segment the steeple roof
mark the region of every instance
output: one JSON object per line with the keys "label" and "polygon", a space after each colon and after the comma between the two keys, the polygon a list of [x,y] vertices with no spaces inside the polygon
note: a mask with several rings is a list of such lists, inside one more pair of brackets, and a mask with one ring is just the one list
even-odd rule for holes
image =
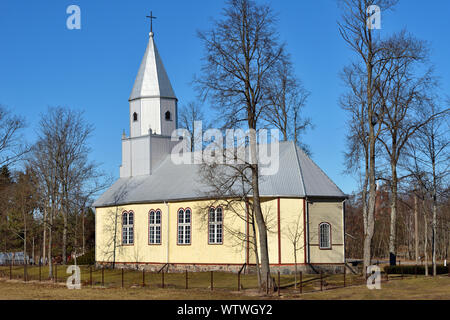
{"label": "steeple roof", "polygon": [[148,97],[176,98],[176,97],[158,51],[154,42],[154,36],[153,32],[150,32],[149,36],[149,41],[143,58],[129,99],[131,101],[139,98]]}

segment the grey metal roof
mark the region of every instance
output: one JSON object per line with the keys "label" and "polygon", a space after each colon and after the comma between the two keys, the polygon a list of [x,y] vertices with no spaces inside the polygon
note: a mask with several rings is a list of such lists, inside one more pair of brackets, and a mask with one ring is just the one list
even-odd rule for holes
{"label": "grey metal roof", "polygon": [[[195,164],[187,164],[177,165],[172,162],[169,154],[164,161],[149,175],[118,179],[107,191],[94,202],[93,207],[100,207],[138,203],[185,200],[209,198],[210,186],[199,179],[201,165]],[[260,180],[260,196],[265,197],[331,197],[342,198],[346,196],[317,165],[299,148],[292,142],[280,142],[280,165],[277,173],[269,176],[263,176]]]}
{"label": "grey metal roof", "polygon": [[148,97],[153,97],[176,98],[175,94],[155,44],[153,33],[150,33],[150,38],[135,81],[129,100]]}

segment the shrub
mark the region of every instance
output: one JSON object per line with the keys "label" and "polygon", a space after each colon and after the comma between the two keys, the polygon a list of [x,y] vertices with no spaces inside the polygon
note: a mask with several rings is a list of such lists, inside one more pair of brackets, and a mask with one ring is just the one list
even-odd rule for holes
{"label": "shrub", "polygon": [[[389,266],[389,265],[384,267],[384,272],[390,274],[416,274],[416,269],[415,271],[416,266],[414,265],[405,265]],[[449,267],[448,266],[446,267],[442,265],[438,265],[436,266],[437,274],[445,274],[449,272]],[[417,274],[425,274],[425,266],[417,266]],[[433,268],[432,266],[428,266],[428,270],[430,275],[433,274]]]}

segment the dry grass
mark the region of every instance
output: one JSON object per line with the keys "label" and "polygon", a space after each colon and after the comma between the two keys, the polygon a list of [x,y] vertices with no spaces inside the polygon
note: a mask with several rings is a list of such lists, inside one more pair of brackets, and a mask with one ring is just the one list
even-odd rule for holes
{"label": "dry grass", "polygon": [[312,292],[301,295],[295,294],[285,295],[285,298],[292,299],[319,300],[450,300],[450,277],[446,276],[430,277],[427,278],[423,276],[418,278],[410,277],[403,280],[399,279],[381,283],[381,290],[369,290],[365,285],[329,290],[322,292]]}
{"label": "dry grass", "polygon": [[[241,275],[242,290],[237,292],[237,274],[214,272],[214,291],[210,291],[210,273],[189,273],[189,290],[185,290],[185,274],[180,273],[165,274],[165,289],[161,288],[162,274],[146,273],[146,287],[142,287],[142,272],[136,271],[125,271],[124,288],[121,288],[121,270],[105,270],[105,287],[101,287],[101,270],[93,271],[93,287],[89,285],[89,268],[82,268],[82,277],[83,285],[81,290],[68,290],[65,285],[65,280],[68,275],[63,273],[64,268],[60,266],[58,270],[58,278],[60,282],[56,284],[50,281],[38,282],[39,276],[39,268],[29,268],[28,272],[30,281],[23,283],[23,267],[15,267],[13,271],[13,280],[9,280],[9,267],[0,268],[0,274],[4,275],[0,283],[0,299],[45,299],[52,300],[56,299],[99,300],[117,299],[154,300],[162,299],[167,300],[194,300],[201,299],[205,300],[264,299],[278,299],[278,294],[267,296],[255,289],[257,281],[255,275]],[[281,276],[282,290],[280,299],[362,299],[386,299],[390,300],[401,299],[450,299],[450,277],[444,276],[434,278],[417,277],[411,277],[400,280],[398,275],[396,278],[390,277],[391,281],[382,283],[382,290],[370,290],[364,285],[357,285],[365,282],[356,276],[351,277],[347,275],[346,284],[354,286],[343,288],[343,275],[336,275],[325,277],[323,284],[323,292],[311,292],[320,289],[320,277],[316,275],[308,275],[303,277],[304,283],[303,292],[301,296],[291,285],[295,282],[293,276]],[[44,267],[41,271],[43,280],[48,271]]]}

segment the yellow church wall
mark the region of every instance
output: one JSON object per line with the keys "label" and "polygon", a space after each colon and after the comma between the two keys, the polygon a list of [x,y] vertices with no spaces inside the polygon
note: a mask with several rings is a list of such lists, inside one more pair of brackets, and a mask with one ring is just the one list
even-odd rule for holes
{"label": "yellow church wall", "polygon": [[[225,210],[223,212],[223,225],[229,227],[224,227],[223,238],[222,244],[208,244],[208,230],[207,209],[212,203],[208,201],[190,201],[186,202],[169,203],[171,215],[170,224],[171,240],[169,243],[170,259],[170,263],[187,263],[210,264],[245,264],[245,241],[240,240],[232,235],[228,230],[229,228],[233,232],[239,232],[245,235],[246,226],[244,221],[240,219],[232,212]],[[189,208],[192,210],[191,235],[191,245],[178,245],[176,232],[177,228],[177,213],[180,208]],[[213,206],[217,207],[221,204],[216,202]]]}
{"label": "yellow church wall", "polygon": [[[241,236],[245,235],[247,227],[246,222],[238,217],[234,212],[224,210],[224,232],[222,244],[208,244],[208,225],[205,210],[211,203],[210,201],[187,201],[181,202],[127,205],[117,208],[117,239],[116,262],[164,264],[168,262],[174,264],[232,264],[241,265],[247,262],[247,244],[244,239],[235,236],[236,232],[240,232]],[[305,263],[303,223],[304,224],[303,199],[283,198],[267,198],[262,200],[261,205],[268,229],[268,238],[269,260],[272,265],[290,265],[295,264],[293,242],[293,236],[296,229],[300,233],[297,242],[297,263],[301,264]],[[310,248],[311,263],[343,263],[343,240],[342,201],[326,202],[321,201],[309,204]],[[112,262],[113,234],[115,207],[96,209],[96,262]],[[177,213],[180,208],[190,208],[192,212],[191,233],[191,245],[177,245]],[[162,217],[161,245],[148,245],[148,212],[152,209],[161,209]],[[135,220],[134,227],[134,245],[122,245],[121,229],[121,215],[123,211],[133,211]],[[318,246],[318,227],[321,222],[329,222],[332,227],[332,250],[320,250]],[[255,264],[255,257],[252,248],[248,251],[249,263]],[[278,208],[280,213],[280,220],[278,224]],[[241,214],[245,215],[245,205]],[[169,241],[169,250],[167,250],[167,241]]]}
{"label": "yellow church wall", "polygon": [[[315,201],[308,204],[309,227],[310,257],[310,261],[312,264],[317,263],[344,263],[344,239],[343,216],[343,203],[334,201]],[[319,249],[319,223],[326,222],[331,225],[331,249]]]}
{"label": "yellow church wall", "polygon": [[304,254],[304,249],[305,235],[303,231],[304,222],[303,199],[290,199],[280,198],[280,220],[281,242],[281,264],[295,264],[294,247],[294,240],[296,243],[297,253],[296,251],[297,259],[297,263],[305,263]]}
{"label": "yellow church wall", "polygon": [[[116,262],[139,263],[166,263],[229,264],[244,264],[246,260],[246,241],[240,241],[224,228],[223,244],[208,244],[207,222],[204,209],[209,203],[205,201],[191,201],[189,202],[173,202],[169,203],[129,205],[123,206],[118,209]],[[113,249],[113,232],[115,208],[97,208],[96,213],[96,260],[100,262],[111,262]],[[192,209],[191,230],[191,245],[177,245],[177,213],[180,208],[188,208]],[[148,212],[152,209],[161,209],[161,245],[148,245]],[[125,211],[134,211],[134,245],[122,245],[121,230],[121,214]],[[246,224],[233,213],[224,211],[224,225],[231,226],[228,228],[234,232],[238,231],[245,234]],[[169,250],[167,251],[167,241],[169,241]]]}

